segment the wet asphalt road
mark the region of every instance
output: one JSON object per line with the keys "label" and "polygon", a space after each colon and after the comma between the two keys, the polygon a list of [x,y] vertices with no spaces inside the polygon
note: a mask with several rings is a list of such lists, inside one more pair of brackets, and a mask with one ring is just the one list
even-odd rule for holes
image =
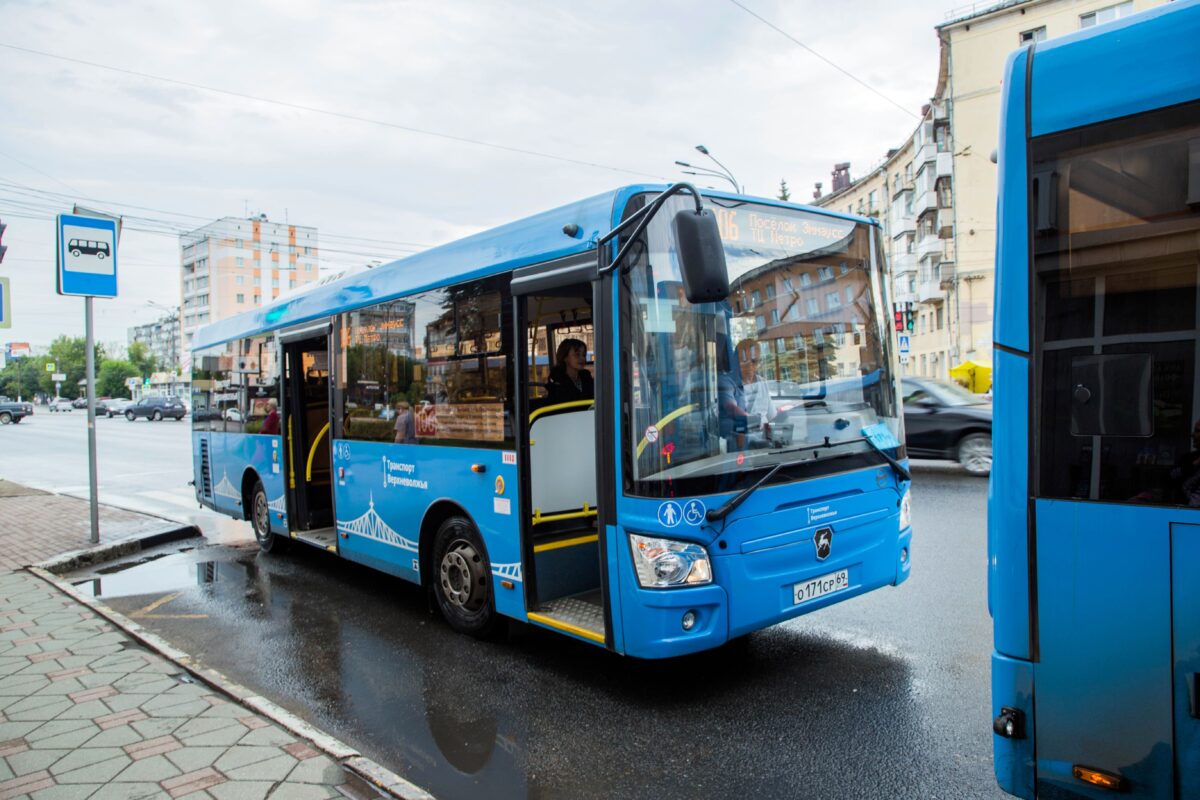
{"label": "wet asphalt road", "polygon": [[74,578],[199,660],[272,699],[442,798],[643,797],[1003,797],[992,776],[988,689],[991,629],[986,607],[985,530],[986,483],[946,465],[915,469],[913,572],[909,581],[738,640],[717,651],[667,662],[637,662],[538,629],[519,627],[501,642],[480,642],[454,633],[432,612],[419,588],[296,544],[285,554],[261,555],[251,543],[163,549],[139,567]]}

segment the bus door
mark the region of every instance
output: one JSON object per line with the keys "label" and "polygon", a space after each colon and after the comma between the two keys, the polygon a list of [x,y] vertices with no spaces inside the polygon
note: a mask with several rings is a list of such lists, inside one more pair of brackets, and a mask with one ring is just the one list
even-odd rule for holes
{"label": "bus door", "polygon": [[[593,288],[585,272],[595,268],[593,254],[556,270],[545,270],[546,265],[517,272],[512,283],[518,357],[517,417],[524,422],[519,443],[522,455],[522,547],[527,611],[530,621],[603,645],[606,641],[607,598],[602,579],[602,538],[597,526],[597,499],[602,496],[597,473],[596,409],[593,399],[597,366],[603,366],[604,355],[596,352],[593,322]],[[578,370],[574,378],[555,366],[560,354],[565,358],[574,350],[572,366]]]}
{"label": "bus door", "polygon": [[287,493],[291,536],[336,552],[336,537],[333,526],[333,507],[330,447],[330,385],[328,327],[322,326],[319,334],[290,339],[283,337],[283,377],[284,381],[282,419],[287,451]]}
{"label": "bus door", "polygon": [[1060,797],[1110,797],[1112,787],[1133,797],[1200,797],[1200,276],[1199,217],[1188,199],[1199,196],[1198,172],[1180,169],[1200,141],[1200,103],[1035,139],[1033,157],[1035,327],[1034,505],[1035,639],[1033,701],[1038,795]]}

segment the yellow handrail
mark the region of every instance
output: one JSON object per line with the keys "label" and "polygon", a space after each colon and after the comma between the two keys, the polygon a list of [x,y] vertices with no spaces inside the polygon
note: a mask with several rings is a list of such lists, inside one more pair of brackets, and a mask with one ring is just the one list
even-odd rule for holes
{"label": "yellow handrail", "polygon": [[295,489],[295,474],[293,460],[293,450],[292,419],[290,413],[288,417],[287,460],[287,467],[289,479],[289,488]]}
{"label": "yellow handrail", "polygon": [[[698,408],[698,404],[689,404],[676,409],[658,421],[654,427],[661,430],[662,427],[680,416]],[[644,436],[636,448],[636,456],[640,457],[643,451],[649,442]]]}
{"label": "yellow handrail", "polygon": [[307,459],[306,472],[306,481],[311,480],[312,470],[312,464],[316,451],[318,445],[322,438],[331,426],[328,421],[318,434],[314,441]]}
{"label": "yellow handrail", "polygon": [[537,417],[549,412],[573,408],[577,408],[590,407],[594,406],[594,400],[577,400],[543,407],[536,410],[530,414],[529,421],[531,425]]}
{"label": "yellow handrail", "polygon": [[590,507],[585,502],[581,511],[560,513],[547,515],[543,515],[539,508],[535,508],[533,514],[532,524],[537,525],[542,523],[581,518],[594,517],[597,513],[596,509]]}

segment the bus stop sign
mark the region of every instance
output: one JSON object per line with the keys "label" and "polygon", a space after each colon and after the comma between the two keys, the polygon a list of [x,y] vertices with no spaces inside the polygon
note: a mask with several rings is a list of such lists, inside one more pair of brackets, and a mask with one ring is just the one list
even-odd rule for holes
{"label": "bus stop sign", "polygon": [[58,254],[57,291],[62,295],[115,298],[117,294],[117,220],[64,214],[57,216],[57,250]]}

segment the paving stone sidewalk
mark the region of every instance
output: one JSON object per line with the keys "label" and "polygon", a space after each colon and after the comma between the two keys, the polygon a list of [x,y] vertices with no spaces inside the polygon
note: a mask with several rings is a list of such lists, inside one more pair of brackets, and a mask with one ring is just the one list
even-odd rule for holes
{"label": "paving stone sidewalk", "polygon": [[[62,554],[90,547],[90,508],[87,500],[30,489],[0,478],[0,571],[16,569],[38,563]],[[161,518],[100,504],[99,509],[100,544],[109,544],[139,540],[192,527],[188,525]]]}
{"label": "paving stone sidewalk", "polygon": [[345,790],[348,778],[339,763],[277,725],[190,677],[173,663],[139,645],[106,620],[32,573],[0,571],[0,800],[174,798],[227,800],[274,797],[301,800],[362,795]]}

